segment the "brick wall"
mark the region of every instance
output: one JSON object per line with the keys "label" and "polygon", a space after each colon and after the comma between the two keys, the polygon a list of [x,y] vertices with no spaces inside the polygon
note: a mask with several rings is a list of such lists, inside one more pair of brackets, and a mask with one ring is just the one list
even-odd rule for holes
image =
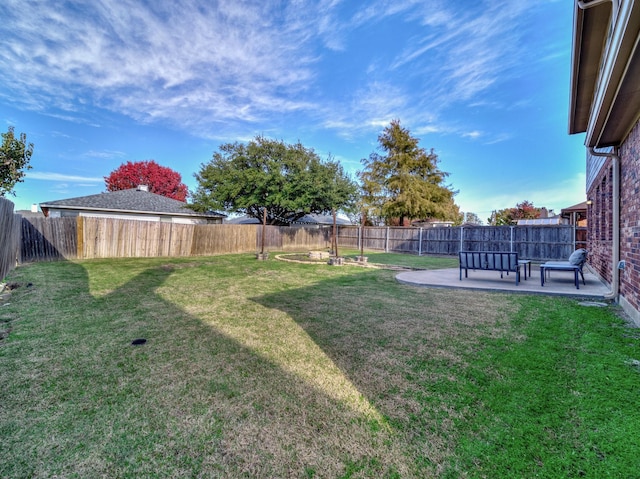
{"label": "brick wall", "polygon": [[620,197],[621,204],[620,233],[620,258],[626,262],[625,268],[620,271],[620,293],[625,299],[636,311],[640,310],[640,121],[634,127],[620,148],[621,166]]}
{"label": "brick wall", "polygon": [[[625,309],[632,308],[632,316],[640,317],[640,122],[637,122],[621,146],[619,151],[620,159],[620,259],[626,262],[625,268],[620,273],[619,292]],[[594,202],[588,209],[588,263],[607,283],[612,284],[612,219],[613,197],[612,180],[613,176],[612,159],[607,159],[592,182],[586,196]]]}
{"label": "brick wall", "polygon": [[587,248],[589,252],[588,263],[606,282],[611,283],[612,279],[611,271],[612,245],[612,195],[612,159],[607,159],[591,184],[590,188],[587,192],[587,198],[593,202],[588,208],[587,214],[588,218],[588,233]]}

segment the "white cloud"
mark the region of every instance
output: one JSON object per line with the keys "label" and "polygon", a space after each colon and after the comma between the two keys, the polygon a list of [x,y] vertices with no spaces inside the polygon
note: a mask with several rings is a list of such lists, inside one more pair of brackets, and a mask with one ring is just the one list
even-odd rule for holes
{"label": "white cloud", "polygon": [[[6,46],[0,56],[2,83],[15,85],[13,90],[28,108],[43,110],[49,101],[63,110],[74,111],[77,103],[84,99],[143,121],[161,119],[191,125],[209,118],[216,118],[251,122],[272,111],[293,111],[310,106],[296,100],[294,93],[305,89],[314,74],[310,67],[314,60],[305,47],[309,40],[306,24],[285,23],[271,10],[276,6],[270,2],[220,2],[215,8],[193,0],[145,4],[136,1],[104,0],[84,4],[81,15],[70,8],[62,9],[59,4],[9,0],[6,10],[10,16],[5,28],[0,27]],[[17,15],[27,9],[30,15]]]}
{"label": "white cloud", "polygon": [[374,56],[367,72],[368,84],[361,84],[352,101],[331,105],[331,112],[325,115],[324,126],[328,128],[350,126],[349,136],[354,135],[354,129],[374,131],[382,123],[392,118],[400,118],[417,133],[423,131],[456,134],[475,139],[482,130],[482,137],[488,145],[504,141],[510,137],[502,132],[491,132],[491,125],[482,124],[482,129],[461,125],[468,119],[459,118],[454,125],[445,126],[436,120],[441,114],[466,103],[491,109],[502,109],[513,106],[498,94],[501,83],[522,73],[518,71],[525,48],[521,39],[524,34],[522,26],[527,20],[528,7],[515,0],[496,3],[478,3],[463,9],[459,3],[434,0],[426,1],[389,2],[381,0],[367,3],[354,18],[353,24],[361,28],[365,25],[373,29],[384,19],[396,15],[397,21],[406,23],[408,32],[419,23],[422,27],[415,36],[403,38],[404,48],[399,49],[392,63],[385,63],[380,56]]}
{"label": "white cloud", "polygon": [[413,134],[418,135],[425,135],[437,133],[446,133],[448,130],[448,128],[438,125],[430,124],[428,125],[420,126],[412,130]]}
{"label": "white cloud", "polygon": [[[94,105],[121,113],[143,123],[166,122],[204,138],[244,137],[258,125],[281,122],[283,118],[302,114],[326,129],[342,128],[342,137],[353,137],[362,132],[374,132],[395,117],[418,127],[434,119],[425,120],[425,111],[432,117],[455,102],[474,101],[508,74],[519,57],[518,27],[528,8],[515,0],[464,8],[440,0],[377,0],[358,5],[339,0],[280,2],[272,0],[222,0],[214,5],[200,0],[176,0],[172,2],[140,2],[136,0],[95,0],[75,9],[36,0],[6,0],[0,12],[6,14],[0,30],[5,45],[0,52],[0,93],[29,109],[43,111],[55,109],[57,117],[75,121]],[[333,97],[334,92],[323,92],[320,83],[322,59],[336,52],[352,55],[361,31],[374,31],[388,18],[418,30],[415,36],[399,35],[397,57],[390,62],[382,59],[374,49],[363,50],[372,69],[342,97]],[[410,101],[416,90],[425,92],[417,101]]]}
{"label": "white cloud", "polygon": [[483,133],[477,130],[472,131],[468,132],[462,134],[463,137],[468,138],[474,140],[484,135],[483,134]]}
{"label": "white cloud", "polygon": [[528,6],[518,1],[506,1],[487,5],[479,3],[470,8],[463,9],[453,4],[439,4],[434,8],[431,2],[424,4],[422,22],[427,27],[425,34],[409,43],[393,65],[396,70],[410,64],[413,69],[435,80],[433,97],[439,98],[437,103],[444,104],[472,99],[509,75],[511,68],[518,63],[522,46],[518,39],[520,34],[520,23],[525,20]]}
{"label": "white cloud", "polygon": [[26,174],[26,178],[36,180],[53,181],[75,183],[90,183],[88,184],[103,183],[105,181],[103,177],[90,177],[64,174],[49,172],[44,172],[28,171]]}
{"label": "white cloud", "polygon": [[88,150],[85,154],[86,157],[102,159],[109,159],[124,158],[126,155],[126,153],[121,151],[101,150],[103,151]]}
{"label": "white cloud", "polygon": [[491,138],[484,142],[485,145],[491,145],[504,142],[509,140],[513,137],[509,134],[505,133],[494,133]]}
{"label": "white cloud", "polygon": [[400,88],[391,83],[381,82],[370,82],[353,94],[351,102],[347,105],[326,107],[323,113],[326,119],[322,126],[335,129],[344,137],[349,137],[357,132],[368,131],[379,132],[393,120],[402,117],[402,113],[407,109],[409,98]]}

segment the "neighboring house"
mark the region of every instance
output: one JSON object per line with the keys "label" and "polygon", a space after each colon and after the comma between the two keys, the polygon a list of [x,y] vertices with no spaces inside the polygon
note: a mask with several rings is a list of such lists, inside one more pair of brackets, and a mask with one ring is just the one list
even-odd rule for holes
{"label": "neighboring house", "polygon": [[190,210],[186,203],[149,192],[143,185],[137,188],[40,203],[40,207],[45,217],[101,217],[187,224],[221,224],[226,215],[219,213],[200,213]]}
{"label": "neighboring house", "polygon": [[411,226],[415,227],[424,228],[433,228],[448,227],[452,227],[454,223],[453,221],[448,221],[433,219],[428,220],[419,220],[411,222]]}
{"label": "neighboring house", "polygon": [[635,322],[640,324],[640,90],[640,0],[592,0],[575,2],[573,37],[569,127],[569,134],[586,133],[585,144],[589,151],[587,158],[588,240],[588,265],[612,288],[609,297],[618,301]]}
{"label": "neighboring house", "polygon": [[[34,213],[33,209],[31,210],[19,210],[15,211],[15,214],[19,214],[22,218],[41,218],[43,213],[36,211]],[[36,209],[37,211],[37,206]]]}
{"label": "neighboring house", "polygon": [[[289,226],[305,226],[310,227],[329,226],[333,225],[333,216],[331,215],[307,214],[301,218],[289,224]],[[224,220],[224,222],[228,224],[262,224],[262,222],[254,217],[246,216],[242,216]],[[341,226],[353,224],[349,220],[338,216],[336,219],[336,224]]]}
{"label": "neighboring house", "polygon": [[[326,226],[333,225],[333,215],[307,214],[301,218],[291,223],[291,226]],[[336,216],[336,224],[340,226],[347,226],[352,224],[349,220],[339,216]]]}
{"label": "neighboring house", "polygon": [[262,222],[256,218],[248,216],[242,216],[238,217],[226,218],[224,221],[225,224],[262,224]]}
{"label": "neighboring house", "polygon": [[559,215],[555,216],[542,218],[537,218],[517,219],[517,226],[524,225],[533,225],[537,226],[546,225],[560,225],[569,224],[568,220]]}
{"label": "neighboring house", "polygon": [[588,206],[586,201],[583,202],[561,210],[560,216],[568,220],[568,224],[580,227],[585,227],[588,225],[587,214]]}
{"label": "neighboring house", "polygon": [[[587,227],[587,201],[562,209],[560,215],[544,216],[533,219],[520,219],[517,221],[517,225],[570,225],[578,227]],[[547,212],[546,211],[543,207],[543,212]]]}

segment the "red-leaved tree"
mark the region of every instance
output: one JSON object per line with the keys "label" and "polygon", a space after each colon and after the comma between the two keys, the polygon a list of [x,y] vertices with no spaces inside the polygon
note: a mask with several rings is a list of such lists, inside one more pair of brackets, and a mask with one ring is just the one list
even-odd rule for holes
{"label": "red-leaved tree", "polygon": [[116,191],[135,188],[141,185],[147,185],[150,192],[168,197],[176,200],[185,202],[188,195],[188,189],[186,185],[182,183],[181,176],[178,172],[158,164],[153,160],[148,161],[128,162],[123,164],[111,173],[105,179],[107,191]]}
{"label": "red-leaved tree", "polygon": [[506,225],[515,224],[520,219],[535,219],[540,217],[542,208],[535,207],[532,202],[526,200],[515,205],[517,207],[493,211],[491,216],[488,220],[490,225]]}

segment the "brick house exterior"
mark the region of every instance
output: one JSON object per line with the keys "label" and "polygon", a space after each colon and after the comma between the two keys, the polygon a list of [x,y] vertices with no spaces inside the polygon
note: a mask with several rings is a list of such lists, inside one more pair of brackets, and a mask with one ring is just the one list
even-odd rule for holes
{"label": "brick house exterior", "polygon": [[640,311],[640,122],[636,122],[635,126],[620,148],[621,164],[621,169],[624,173],[621,177],[620,189],[621,193],[620,201],[621,205],[620,238],[620,259],[626,262],[625,268],[620,271],[620,290],[624,298],[635,311]]}
{"label": "brick house exterior", "polygon": [[612,173],[611,160],[605,160],[591,182],[587,187],[587,197],[591,203],[588,207],[588,237],[587,248],[589,252],[589,264],[606,283],[611,284],[613,280],[611,270],[613,227],[612,211],[611,206],[613,196]]}
{"label": "brick house exterior", "polygon": [[640,325],[640,72],[640,0],[601,0],[575,1],[574,12],[569,134],[586,133],[585,144],[588,150],[586,176],[589,266],[612,289],[608,297],[619,302],[626,312]]}

